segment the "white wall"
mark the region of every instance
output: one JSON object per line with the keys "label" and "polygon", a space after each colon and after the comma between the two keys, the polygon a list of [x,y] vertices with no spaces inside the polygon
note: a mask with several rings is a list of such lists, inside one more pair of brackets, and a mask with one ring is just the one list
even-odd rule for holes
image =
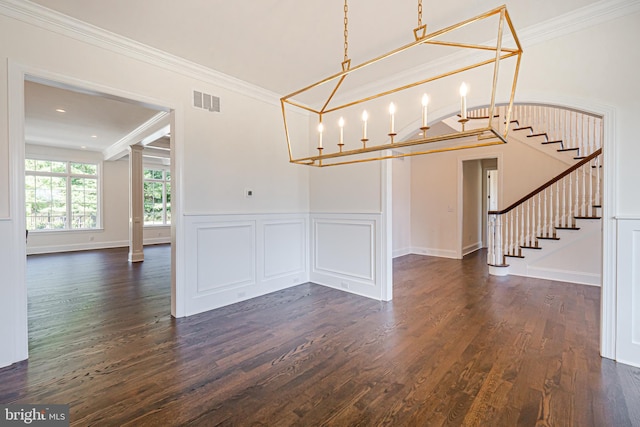
{"label": "white wall", "polygon": [[[8,318],[0,324],[0,342],[16,344],[0,346],[0,367],[27,357],[24,226],[22,189],[23,173],[21,141],[22,73],[28,73],[114,95],[176,109],[172,131],[175,166],[173,177],[176,194],[173,200],[176,257],[175,266],[176,284],[173,312],[179,316],[217,306],[215,300],[198,306],[199,296],[194,289],[185,287],[186,267],[191,260],[187,255],[185,236],[195,231],[191,217],[216,219],[218,214],[239,214],[270,215],[307,214],[309,207],[308,169],[289,164],[277,95],[161,54],[150,53],[134,44],[126,46],[113,39],[96,37],[81,41],[79,33],[66,30],[45,20],[37,26],[22,21],[32,19],[15,7],[2,4],[0,8],[0,39],[12,42],[0,44],[0,101],[0,126],[10,131],[0,133],[0,245],[0,269],[4,272],[0,287],[0,313]],[[194,88],[221,97],[222,113],[213,114],[190,107]],[[308,128],[307,117],[294,114],[290,119],[293,128]],[[244,290],[246,299],[261,292],[259,281],[253,281]],[[308,273],[305,262],[296,282],[287,280],[287,286],[308,281]],[[242,274],[243,264],[228,265],[229,275]],[[206,240],[217,236],[203,233],[199,245],[208,251]],[[249,199],[244,196],[244,188],[253,188],[255,196]],[[254,270],[259,272],[258,257],[254,257]],[[3,13],[19,16],[16,20]],[[206,255],[197,254],[198,260]]]}
{"label": "white wall", "polygon": [[482,160],[470,160],[468,161],[463,161],[463,196],[462,198],[463,202],[462,247],[462,256],[466,255],[475,251],[482,247],[482,219],[483,215],[482,206]]}
{"label": "white wall", "polygon": [[411,165],[412,157],[406,157],[392,160],[392,189],[393,195],[392,200],[393,208],[392,213],[393,221],[393,256],[396,257],[411,253]]}

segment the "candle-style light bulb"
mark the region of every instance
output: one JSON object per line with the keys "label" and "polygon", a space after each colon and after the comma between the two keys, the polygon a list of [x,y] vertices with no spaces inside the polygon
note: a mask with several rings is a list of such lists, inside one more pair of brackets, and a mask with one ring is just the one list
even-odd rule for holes
{"label": "candle-style light bulb", "polygon": [[363,130],[363,135],[362,139],[365,140],[367,139],[367,126],[368,114],[366,110],[362,112]]}
{"label": "candle-style light bulb", "polygon": [[466,83],[463,82],[460,87],[461,105],[461,118],[463,119],[467,119],[467,105],[466,101],[467,91],[468,91]]}
{"label": "candle-style light bulb", "polygon": [[395,122],[395,116],[396,108],[394,103],[393,102],[389,104],[390,122],[390,134],[394,134]]}
{"label": "candle-style light bulb", "polygon": [[318,130],[319,135],[319,139],[318,148],[323,148],[322,139],[324,129],[324,125],[321,123],[319,123],[317,128]]}
{"label": "candle-style light bulb", "polygon": [[344,126],[345,122],[343,117],[340,117],[338,123],[340,130],[339,144],[343,144],[343,136]]}
{"label": "candle-style light bulb", "polygon": [[427,111],[428,107],[429,99],[428,95],[425,93],[422,98],[422,127],[427,127],[428,120],[427,119]]}

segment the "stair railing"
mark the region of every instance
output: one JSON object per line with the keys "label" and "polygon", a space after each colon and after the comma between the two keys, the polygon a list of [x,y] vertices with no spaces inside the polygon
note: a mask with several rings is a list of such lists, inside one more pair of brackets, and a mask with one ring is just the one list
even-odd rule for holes
{"label": "stair railing", "polygon": [[[547,142],[556,142],[560,144],[562,151],[575,151],[575,157],[581,159],[591,154],[602,147],[603,131],[603,121],[601,116],[582,111],[541,104],[514,104],[510,121],[518,128],[531,128],[531,133],[535,135],[545,135]],[[494,118],[499,125],[499,130],[504,131],[506,116],[506,104],[495,105]],[[488,118],[489,108],[479,108],[469,111],[468,115],[470,119],[479,118]]]}
{"label": "stair railing", "polygon": [[597,218],[597,210],[602,204],[602,176],[601,163],[602,147],[598,149],[566,170],[504,209],[497,211],[489,211],[488,264],[494,266],[506,266],[505,257],[522,257],[522,248],[539,248],[538,240],[543,239],[557,240],[556,229],[575,229],[575,218]]}

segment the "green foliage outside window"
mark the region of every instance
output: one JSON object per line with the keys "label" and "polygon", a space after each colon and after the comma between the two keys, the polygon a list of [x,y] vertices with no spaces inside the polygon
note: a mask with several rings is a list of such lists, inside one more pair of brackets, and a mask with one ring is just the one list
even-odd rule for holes
{"label": "green foliage outside window", "polygon": [[145,225],[166,225],[171,223],[171,193],[170,172],[160,169],[145,169],[143,173],[144,180],[143,184],[144,188],[144,221]]}

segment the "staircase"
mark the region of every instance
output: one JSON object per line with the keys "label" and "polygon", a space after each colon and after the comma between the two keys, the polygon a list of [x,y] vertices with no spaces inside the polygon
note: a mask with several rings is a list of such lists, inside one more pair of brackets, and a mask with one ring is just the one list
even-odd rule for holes
{"label": "staircase", "polygon": [[[568,155],[568,168],[504,209],[489,212],[488,262],[491,274],[502,275],[511,274],[551,278],[590,284],[599,284],[599,273],[584,271],[585,258],[593,258],[595,263],[600,261],[597,255],[601,249],[598,242],[601,237],[602,177],[602,118],[578,111],[540,105],[514,105],[510,131],[520,140],[529,140],[541,150],[553,150],[555,155]],[[570,270],[572,261],[577,274],[558,277],[557,272]],[[480,109],[473,112],[472,116],[480,118],[489,114],[486,110]],[[505,107],[497,109],[501,122],[506,125],[504,119]],[[565,270],[556,266],[562,256]],[[582,260],[578,260],[576,253],[580,253]]]}

